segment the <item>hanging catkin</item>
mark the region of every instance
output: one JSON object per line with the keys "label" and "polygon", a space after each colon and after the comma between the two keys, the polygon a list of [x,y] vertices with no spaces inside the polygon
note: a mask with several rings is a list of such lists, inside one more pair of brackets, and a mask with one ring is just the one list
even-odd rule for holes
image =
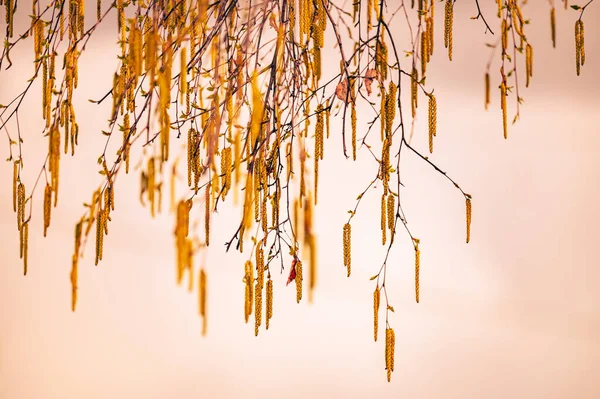
{"label": "hanging catkin", "polygon": [[262,320],[262,288],[258,280],[255,285],[255,336],[257,336],[259,332],[259,328],[261,324]]}
{"label": "hanging catkin", "polygon": [[466,243],[469,243],[470,239],[471,216],[472,208],[471,200],[470,196],[466,198]]}
{"label": "hanging catkin", "polygon": [[377,341],[378,333],[378,314],[380,303],[380,291],[378,285],[375,290],[373,295],[374,301],[373,310],[374,308],[374,339],[375,343]]}
{"label": "hanging catkin", "polygon": [[381,199],[381,218],[380,223],[381,223],[380,227],[382,236],[382,245],[386,245],[387,217],[387,201],[385,191]]}
{"label": "hanging catkin", "polygon": [[17,188],[17,218],[18,230],[21,231],[23,224],[25,220],[24,214],[25,216],[25,188],[22,182],[19,182]]}
{"label": "hanging catkin", "polygon": [[507,110],[506,99],[507,91],[505,83],[503,81],[500,86],[501,98],[501,104],[503,123],[503,128],[504,138],[507,139]]}
{"label": "hanging catkin", "polygon": [[344,265],[347,269],[347,274],[349,278],[351,271],[351,225],[348,223],[346,223],[343,228],[343,245]]}
{"label": "hanging catkin", "polygon": [[302,298],[302,291],[303,271],[302,262],[299,260],[294,260],[295,264],[296,276],[295,274],[296,294],[296,298],[298,304]]}
{"label": "hanging catkin", "polygon": [[391,192],[388,196],[387,203],[387,221],[388,227],[390,231],[390,239],[392,243],[394,239],[395,227],[395,211],[396,213],[395,197]]}
{"label": "hanging catkin", "polygon": [[446,0],[445,7],[445,23],[444,27],[445,31],[445,46],[448,50],[448,56],[450,61],[452,61],[452,48],[453,46],[452,41],[453,19],[453,0]]}
{"label": "hanging catkin", "polygon": [[556,22],[555,9],[556,8],[552,7],[550,15],[551,23],[551,35],[552,45],[554,49],[556,46]]}
{"label": "hanging catkin", "polygon": [[272,317],[273,313],[273,283],[271,279],[269,278],[267,282],[266,289],[266,326],[265,326],[268,331],[269,328],[269,322]]}
{"label": "hanging catkin", "polygon": [[17,194],[18,174],[18,161],[13,162],[13,212],[17,212]]}
{"label": "hanging catkin", "polygon": [[580,42],[581,62],[582,67],[585,63],[585,55],[584,36],[584,24],[582,20],[579,20],[580,24]]}
{"label": "hanging catkin", "polygon": [[415,298],[417,303],[419,303],[420,285],[420,251],[417,244],[417,246],[415,249]]}
{"label": "hanging catkin", "polygon": [[102,259],[103,246],[104,226],[103,216],[104,218],[104,212],[101,206],[101,202],[102,201],[98,200],[98,206],[99,208],[96,217],[96,248],[95,265],[98,265],[98,261]]}
{"label": "hanging catkin", "polygon": [[528,43],[525,50],[526,54],[526,87],[528,87],[530,82],[530,77],[532,77],[533,67],[533,53],[532,46]]}
{"label": "hanging catkin", "polygon": [[207,329],[207,312],[206,308],[207,302],[207,292],[206,294],[207,289],[206,284],[207,286],[207,282],[206,273],[202,267],[199,274],[199,312],[202,319],[202,335],[206,335]]}
{"label": "hanging catkin", "polygon": [[253,290],[254,270],[253,263],[249,260],[245,262],[245,275],[244,279],[245,287],[245,304],[244,308],[245,316],[245,322],[247,323],[250,315],[252,314],[253,302]]}
{"label": "hanging catkin", "polygon": [[486,72],[485,77],[485,109],[487,110],[490,103],[490,76],[488,72]]}
{"label": "hanging catkin", "polygon": [[433,151],[433,137],[436,136],[437,116],[437,109],[436,98],[432,93],[429,97],[428,116],[428,122],[429,144],[429,152],[432,153]]}
{"label": "hanging catkin", "polygon": [[48,184],[46,184],[44,195],[43,209],[44,227],[44,237],[46,236],[48,227],[50,226],[51,216],[52,189],[52,187]]}
{"label": "hanging catkin", "polygon": [[356,143],[357,137],[357,120],[356,109],[354,103],[352,103],[351,106],[351,128],[352,154],[353,160],[356,160],[357,142]]}
{"label": "hanging catkin", "polygon": [[394,361],[395,339],[395,334],[393,328],[386,328],[386,337],[385,354],[385,358],[388,382],[392,381],[391,380],[391,374],[394,369]]}
{"label": "hanging catkin", "polygon": [[[209,246],[210,240],[210,220],[211,198],[211,186],[210,182],[206,184],[205,195],[205,242],[206,246]],[[215,178],[217,177],[212,177]]]}

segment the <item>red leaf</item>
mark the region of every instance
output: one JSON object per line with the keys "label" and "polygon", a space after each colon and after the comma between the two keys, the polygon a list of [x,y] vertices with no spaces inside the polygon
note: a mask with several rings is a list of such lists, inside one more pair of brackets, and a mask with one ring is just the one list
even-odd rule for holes
{"label": "red leaf", "polygon": [[296,274],[296,264],[297,260],[295,257],[294,259],[291,266],[289,276],[287,281],[286,286],[290,284],[289,283],[295,280]]}

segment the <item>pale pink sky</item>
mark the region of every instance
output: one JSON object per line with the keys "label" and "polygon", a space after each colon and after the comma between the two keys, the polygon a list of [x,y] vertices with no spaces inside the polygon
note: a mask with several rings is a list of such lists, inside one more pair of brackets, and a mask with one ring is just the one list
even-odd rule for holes
{"label": "pale pink sky", "polygon": [[[196,296],[175,284],[173,217],[165,213],[153,220],[138,204],[139,172],[118,179],[115,211],[101,264],[94,268],[92,247],[80,263],[78,311],[71,314],[69,276],[74,226],[100,179],[95,162],[109,110],[85,101],[103,96],[115,65],[116,25],[108,25],[90,44],[80,62],[79,108],[80,144],[75,157],[63,156],[61,163],[61,194],[47,238],[42,238],[41,199],[36,195],[30,237],[29,274],[24,278],[18,254],[18,234],[11,202],[12,165],[0,163],[0,236],[2,244],[0,275],[0,399],[143,398],[329,397],[334,398],[395,397],[434,398],[600,398],[600,300],[598,258],[600,182],[600,81],[594,72],[600,70],[600,4],[592,4],[586,14],[586,63],[579,78],[575,74],[573,26],[576,13],[558,6],[558,49],[551,51],[548,2],[533,2],[522,10],[533,19],[528,27],[534,48],[534,76],[530,88],[523,91],[522,119],[509,130],[509,140],[503,140],[498,94],[494,91],[489,112],[483,110],[483,72],[489,54],[484,46],[482,22],[467,19],[476,13],[475,4],[457,2],[453,62],[448,61],[442,47],[442,3],[436,9],[436,48],[427,81],[435,90],[438,106],[438,134],[432,159],[473,195],[472,243],[464,244],[464,199],[442,176],[407,152],[403,156],[404,207],[413,233],[421,239],[421,304],[413,303],[413,252],[406,234],[399,234],[388,271],[388,292],[395,311],[390,321],[396,332],[396,366],[390,385],[385,380],[383,342],[372,341],[372,281],[384,257],[378,228],[380,190],[367,196],[353,224],[353,274],[349,280],[342,265],[341,232],[347,213],[373,173],[373,160],[361,152],[357,163],[341,160],[339,134],[326,142],[316,220],[319,243],[319,275],[314,304],[295,304],[295,288],[285,286],[286,275],[275,275],[274,317],[269,330],[254,338],[254,325],[243,323],[243,257],[235,252],[225,255],[221,244],[231,237],[239,212],[215,214],[211,250],[201,257],[209,275],[208,336],[201,338]],[[25,184],[31,186],[43,162],[48,140],[41,136],[39,87],[25,102],[21,119],[24,134]],[[8,103],[32,72],[30,41],[13,51],[14,69],[0,73],[0,103]],[[427,150],[426,111],[422,106],[413,143],[421,150]],[[483,9],[495,28],[494,3]],[[368,110],[360,110],[359,123],[366,124]],[[8,147],[3,138],[0,156],[8,157]],[[494,63],[492,75],[496,87],[498,66]]]}

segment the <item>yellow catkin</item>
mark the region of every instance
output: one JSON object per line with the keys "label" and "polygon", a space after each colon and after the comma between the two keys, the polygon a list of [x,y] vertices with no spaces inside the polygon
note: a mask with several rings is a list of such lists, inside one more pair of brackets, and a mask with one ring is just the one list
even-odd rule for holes
{"label": "yellow catkin", "polygon": [[289,3],[288,1],[289,9],[289,30],[290,40],[294,42],[294,34],[296,22],[296,12],[295,1],[290,1]]}
{"label": "yellow catkin", "polygon": [[395,334],[393,328],[386,328],[386,337],[385,354],[385,358],[387,374],[387,379],[389,383],[391,380],[391,374],[394,369],[394,361],[395,339]]}
{"label": "yellow catkin", "polygon": [[[109,208],[105,208],[103,211],[102,219],[102,223],[104,235],[108,235],[108,222],[110,209]],[[100,260],[102,260],[102,252],[100,255]]]}
{"label": "yellow catkin", "polygon": [[114,210],[115,209],[114,204],[115,204],[114,197],[114,188],[112,183],[110,183],[107,187],[107,191],[108,203],[110,206],[110,210]]}
{"label": "yellow catkin", "polygon": [[221,167],[222,189],[222,196],[223,200],[224,200],[231,187],[233,165],[232,160],[232,151],[231,147],[227,147],[223,149],[221,160]]}
{"label": "yellow catkin", "polygon": [[486,72],[485,77],[485,109],[487,110],[490,103],[490,77],[489,73]]}
{"label": "yellow catkin", "polygon": [[134,133],[135,133],[135,129],[132,129],[130,125],[130,117],[129,113],[124,115],[123,136],[123,142],[124,140],[123,149],[124,147],[123,157],[125,161],[125,170],[127,174],[129,172],[130,160],[130,140]]}
{"label": "yellow catkin", "polygon": [[180,49],[180,74],[179,79],[180,99],[180,103],[184,104],[186,94],[188,90],[187,89],[187,49],[185,46]]}
{"label": "yellow catkin", "polygon": [[259,328],[261,324],[262,320],[262,288],[258,280],[255,285],[255,295],[254,293],[255,299],[255,336],[257,336],[259,332]]}
{"label": "yellow catkin", "polygon": [[373,307],[374,311],[374,340],[376,343],[378,336],[378,314],[380,303],[380,292],[379,287],[376,287],[376,288],[373,295],[374,299],[374,303]]}
{"label": "yellow catkin", "polygon": [[523,48],[523,38],[524,34],[522,28],[523,23],[522,19],[518,19],[518,17],[522,17],[521,16],[520,10],[518,13],[516,4],[511,7],[511,20],[512,25],[514,28],[516,33],[520,36],[521,42],[520,46],[519,47]]}
{"label": "yellow catkin", "polygon": [[295,263],[296,277],[295,275],[296,293],[296,300],[298,304],[301,300],[302,298],[303,286],[302,288],[303,276],[303,270],[302,263],[300,260],[296,260]]}
{"label": "yellow catkin", "polygon": [[24,271],[24,275],[27,275],[28,267],[28,230],[29,222],[25,222],[23,226],[23,251]]}
{"label": "yellow catkin", "polygon": [[532,46],[528,43],[526,46],[526,87],[528,87],[530,82],[530,77],[532,77],[533,65],[533,57]]}
{"label": "yellow catkin", "polygon": [[470,238],[471,218],[472,206],[470,197],[469,196],[466,200],[466,243],[470,243]]}
{"label": "yellow catkin", "polygon": [[329,138],[330,134],[330,100],[328,99],[327,98],[325,111],[326,113],[326,119],[325,117],[326,125],[326,137]]}
{"label": "yellow catkin", "polygon": [[[388,67],[388,50],[385,41],[382,36],[381,40],[377,41],[375,52],[375,56],[376,68],[380,75],[382,80],[384,81],[387,79]],[[383,36],[383,30],[381,34]]]}
{"label": "yellow catkin", "polygon": [[352,103],[351,106],[351,122],[352,146],[352,150],[353,160],[356,160],[357,142],[356,144],[357,128],[357,118],[356,109],[354,103]]}
{"label": "yellow catkin", "polygon": [[[77,290],[78,268],[78,262],[79,258],[78,254],[74,252],[71,262],[71,271],[70,275],[71,285],[71,311],[74,312],[77,305]],[[81,234],[81,223],[78,223],[77,226],[79,229],[79,234]],[[76,241],[76,245],[80,242]],[[76,251],[77,252],[77,248]]]}
{"label": "yellow catkin", "polygon": [[418,247],[418,245],[415,249],[415,298],[417,303],[419,303],[420,285],[419,287],[420,271],[420,251]]}
{"label": "yellow catkin", "polygon": [[258,247],[255,254],[256,258],[257,277],[257,281],[259,284],[261,289],[261,291],[264,286],[264,274],[265,270],[264,257],[264,252],[262,248],[263,247]]}
{"label": "yellow catkin", "polygon": [[351,227],[350,223],[346,223],[343,228],[343,245],[344,265],[347,269],[347,276],[349,277],[351,273]]}
{"label": "yellow catkin", "polygon": [[383,181],[384,188],[384,192],[388,192],[391,165],[390,161],[390,157],[391,137],[385,139],[383,143],[382,149],[381,170],[381,178]]}
{"label": "yellow catkin", "polygon": [[260,210],[261,216],[260,215],[261,223],[261,227],[266,241],[266,239],[268,232],[268,222],[267,205],[267,201],[268,197],[265,195],[263,195],[263,199],[261,202]]}
{"label": "yellow catkin", "polygon": [[17,189],[17,221],[18,229],[20,232],[25,221],[25,188],[22,182],[19,182]]}
{"label": "yellow catkin", "polygon": [[392,372],[394,371],[394,367],[395,349],[395,333],[393,329],[391,328],[390,327],[390,331],[391,351],[391,368]]}
{"label": "yellow catkin", "polygon": [[70,275],[71,287],[71,307],[73,313],[76,310],[77,296],[77,292],[78,270],[78,256],[75,254],[73,254],[72,259],[72,267]]}
{"label": "yellow catkin", "polygon": [[436,130],[437,122],[437,105],[435,96],[432,93],[429,97],[428,115],[429,147],[430,154],[433,152],[433,137],[437,134]]}
{"label": "yellow catkin", "polygon": [[78,24],[77,28],[79,32],[80,37],[82,36],[85,31],[85,24],[84,26],[85,17],[84,13],[85,9],[85,4],[84,0],[80,0],[78,6]]}
{"label": "yellow catkin", "polygon": [[13,198],[12,196],[13,202],[13,212],[17,212],[17,195],[18,175],[18,163],[16,160],[13,164]]}
{"label": "yellow catkin", "polygon": [[50,129],[49,138],[49,160],[48,169],[51,175],[51,184],[53,189],[54,195],[54,206],[56,207],[57,203],[58,189],[59,180],[60,158],[60,132],[58,128],[57,124],[53,124]]}
{"label": "yellow catkin", "polygon": [[580,37],[579,41],[580,47],[580,57],[581,65],[583,66],[585,62],[585,56],[584,37],[584,24],[582,20],[579,20],[580,26],[580,33],[579,31]]}
{"label": "yellow catkin", "polygon": [[245,275],[244,279],[245,285],[245,306],[244,304],[245,322],[247,323],[250,315],[252,314],[253,302],[253,290],[254,270],[253,263],[249,260],[245,262]]}
{"label": "yellow catkin", "polygon": [[500,18],[501,18],[502,11],[503,5],[504,0],[496,0],[497,6],[498,6],[497,17]]}
{"label": "yellow catkin", "polygon": [[382,245],[385,245],[387,240],[387,234],[386,236],[387,228],[387,204],[386,193],[384,192],[381,199],[381,210],[380,208],[381,226],[380,226],[382,237]]}
{"label": "yellow catkin", "polygon": [[51,216],[52,189],[52,187],[48,184],[46,184],[44,195],[43,209],[44,227],[44,237],[46,236],[48,227],[50,226]]}
{"label": "yellow catkin", "polygon": [[148,168],[147,177],[148,181],[147,183],[148,199],[150,203],[151,215],[153,218],[155,215],[155,194],[156,186],[155,181],[156,177],[155,174],[155,161],[153,156],[148,159],[148,163],[147,170]]}
{"label": "yellow catkin", "polygon": [[386,97],[385,108],[385,128],[385,136],[391,140],[392,138],[392,131],[393,123],[395,118],[396,112],[397,87],[394,82],[391,82],[389,86],[389,91]]}
{"label": "yellow catkin", "polygon": [[195,132],[193,128],[188,131],[187,152],[187,178],[188,186],[192,187],[193,171],[194,164],[195,158],[194,159],[195,152],[195,142],[194,140],[195,136]]}
{"label": "yellow catkin", "polygon": [[411,103],[412,117],[415,118],[416,116],[416,110],[418,106],[418,85],[419,83],[418,78],[418,74],[417,69],[413,66],[411,77]]}
{"label": "yellow catkin", "polygon": [[421,75],[424,76],[426,75],[427,57],[428,57],[429,51],[427,47],[429,43],[428,34],[430,33],[426,30],[424,30],[421,35],[420,45],[421,51],[420,55],[421,65]]}
{"label": "yellow catkin", "polygon": [[206,246],[209,246],[210,240],[210,221],[211,199],[211,186],[210,182],[206,184],[205,195],[205,240]]}
{"label": "yellow catkin", "polygon": [[506,96],[507,92],[505,83],[503,81],[500,86],[501,96],[501,105],[503,121],[503,126],[504,138],[507,139],[507,115]]}
{"label": "yellow catkin", "polygon": [[273,283],[271,279],[267,280],[266,291],[266,328],[268,331],[269,327],[269,322],[272,317],[273,313]]}
{"label": "yellow catkin", "polygon": [[388,227],[390,230],[390,240],[393,241],[395,229],[395,216],[396,212],[395,197],[391,192],[388,196],[387,205],[387,217]]}
{"label": "yellow catkin", "polygon": [[579,21],[578,19],[575,23],[575,37],[576,59],[576,71],[578,76],[580,75],[581,57],[581,43],[580,26]]}
{"label": "yellow catkin", "polygon": [[385,368],[387,372],[387,378],[389,383],[391,379],[391,368],[390,364],[391,362],[390,358],[391,350],[390,352],[391,347],[391,343],[390,336],[389,328],[386,327],[385,348]]}
{"label": "yellow catkin", "polygon": [[448,56],[450,61],[452,61],[452,41],[453,19],[453,0],[446,0],[445,7],[445,23],[444,27],[445,31],[445,46],[448,50]]}
{"label": "yellow catkin", "polygon": [[431,16],[426,19],[428,35],[427,36],[429,42],[427,45],[428,52],[427,57],[427,62],[429,62],[432,55],[433,55],[434,43],[434,26],[433,13],[434,7],[433,9],[434,0],[432,0],[431,3]]}
{"label": "yellow catkin", "polygon": [[555,9],[556,8],[552,7],[550,15],[551,29],[551,37],[553,48],[557,47],[556,46],[556,22]]}
{"label": "yellow catkin", "polygon": [[317,120],[315,130],[315,156],[322,160],[324,157],[324,115],[325,111],[320,103],[317,108]]}
{"label": "yellow catkin", "polygon": [[318,198],[318,182],[319,160],[323,160],[324,152],[324,113],[323,108],[320,103],[317,108],[317,118],[315,130],[315,139],[314,162],[314,178],[315,204],[317,204]]}
{"label": "yellow catkin", "polygon": [[24,222],[23,224],[20,220],[19,223],[19,233],[20,253],[20,259],[22,259],[24,254],[24,229],[25,231]]}
{"label": "yellow catkin", "polygon": [[380,125],[380,136],[382,143],[386,137],[388,117],[387,116],[388,107],[387,102],[388,104],[388,99],[386,93],[385,88],[382,84],[381,89],[381,94],[380,117],[381,122]]}
{"label": "yellow catkin", "polygon": [[206,273],[202,267],[199,274],[199,312],[202,319],[202,335],[206,335],[207,331],[207,280]]}
{"label": "yellow catkin", "polygon": [[254,206],[254,217],[255,221],[260,221],[260,195],[262,186],[261,183],[261,177],[263,172],[264,162],[263,154],[262,150],[259,155],[255,160],[254,167],[255,167],[254,174],[254,199],[255,197]]}
{"label": "yellow catkin", "polygon": [[48,92],[47,88],[48,82],[48,66],[45,57],[42,61],[42,71],[43,69],[42,76],[42,115],[44,119],[47,119],[47,106],[50,101],[47,96]]}
{"label": "yellow catkin", "polygon": [[98,265],[98,261],[102,259],[103,244],[104,226],[103,216],[104,218],[104,212],[101,207],[100,200],[99,201],[99,209],[97,213],[96,220],[96,248],[95,261],[95,265]]}

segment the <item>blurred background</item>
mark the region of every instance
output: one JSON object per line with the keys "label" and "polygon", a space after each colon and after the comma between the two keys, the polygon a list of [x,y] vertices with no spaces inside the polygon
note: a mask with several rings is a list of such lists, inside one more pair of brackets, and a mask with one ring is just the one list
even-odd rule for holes
{"label": "blurred background", "polygon": [[[79,270],[79,298],[77,312],[70,312],[70,273],[74,228],[100,179],[96,163],[111,105],[93,105],[86,100],[101,98],[108,90],[116,64],[117,21],[108,19],[90,41],[80,61],[79,87],[75,92],[80,133],[76,156],[62,156],[59,207],[54,209],[47,239],[43,237],[41,194],[34,197],[28,275],[23,277],[16,223],[11,204],[12,164],[0,163],[0,243],[0,399],[145,398],[328,397],[332,398],[399,397],[432,398],[600,398],[600,271],[598,258],[600,182],[600,77],[600,4],[593,3],[586,12],[586,62],[579,77],[575,73],[573,25],[579,13],[557,4],[557,49],[551,49],[549,5],[541,0],[523,7],[534,55],[534,75],[529,89],[522,89],[521,118],[503,139],[499,94],[498,56],[492,66],[492,101],[489,111],[484,111],[484,70],[491,51],[484,43],[494,43],[499,35],[484,34],[483,21],[468,19],[478,13],[474,2],[455,3],[454,60],[450,63],[443,48],[442,3],[436,9],[436,50],[428,67],[427,86],[435,89],[438,107],[438,134],[431,159],[473,196],[472,242],[465,245],[465,199],[444,177],[409,152],[402,153],[403,204],[412,233],[421,239],[421,304],[414,303],[414,254],[408,237],[401,228],[388,265],[388,293],[395,310],[389,321],[396,331],[395,370],[390,384],[386,382],[382,323],[377,344],[372,339],[372,280],[385,256],[378,225],[381,189],[366,196],[353,223],[353,274],[348,279],[342,263],[342,228],[358,194],[364,190],[377,167],[367,151],[359,151],[358,162],[343,160],[338,118],[325,147],[315,219],[320,251],[318,281],[313,303],[295,304],[295,287],[286,287],[287,272],[274,275],[274,313],[270,329],[254,337],[254,323],[243,324],[245,257],[236,252],[226,254],[223,245],[233,235],[241,210],[228,201],[214,217],[210,249],[195,258],[208,272],[208,335],[202,338],[196,296],[175,284],[174,217],[166,212],[153,219],[139,203],[139,170],[120,177],[116,187],[116,205],[105,241],[104,261],[93,267],[93,245],[89,245]],[[31,188],[44,161],[48,139],[42,136],[40,82],[35,83],[20,112],[25,164],[23,180]],[[0,72],[0,103],[5,104],[21,91],[33,72],[33,44],[30,38],[12,51],[13,68]],[[425,97],[421,95],[413,142],[424,154],[427,150],[427,117]],[[495,3],[487,0],[481,9],[495,31],[499,31]],[[401,11],[392,20],[400,38],[407,33]],[[329,39],[325,66],[340,63]],[[359,126],[365,126],[373,116],[367,107],[359,110]],[[16,20],[18,33],[30,20],[21,9]],[[1,157],[8,158],[8,141],[2,138]],[[514,97],[510,97],[509,118],[515,113]],[[410,50],[405,39],[398,50]],[[411,103],[404,97],[405,116]],[[142,154],[132,149],[133,160]]]}

